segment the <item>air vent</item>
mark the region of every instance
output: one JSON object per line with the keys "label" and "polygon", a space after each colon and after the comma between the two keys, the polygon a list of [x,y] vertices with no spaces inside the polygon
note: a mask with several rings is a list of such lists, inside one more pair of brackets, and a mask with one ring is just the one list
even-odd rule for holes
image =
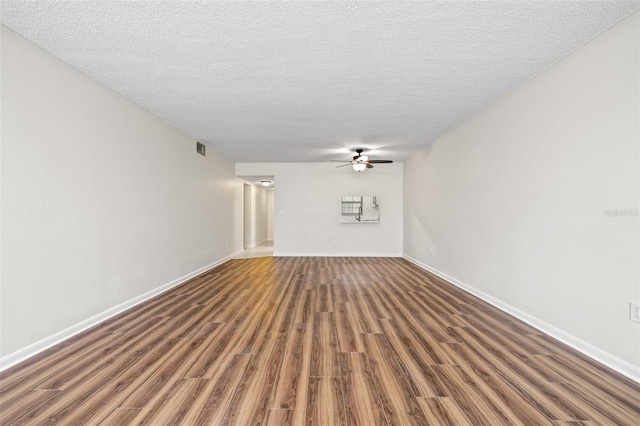
{"label": "air vent", "polygon": [[198,153],[204,156],[206,155],[206,149],[205,145],[199,142],[197,142],[197,153]]}

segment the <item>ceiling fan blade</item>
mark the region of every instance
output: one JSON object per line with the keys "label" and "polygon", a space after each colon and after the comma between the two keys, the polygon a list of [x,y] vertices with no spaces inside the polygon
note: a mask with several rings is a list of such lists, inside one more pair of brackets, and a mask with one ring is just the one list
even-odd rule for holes
{"label": "ceiling fan blade", "polygon": [[375,163],[379,164],[388,163],[393,163],[393,160],[369,160],[369,163]]}
{"label": "ceiling fan blade", "polygon": [[369,163],[367,163],[366,166],[368,169],[375,167]]}
{"label": "ceiling fan blade", "polygon": [[344,167],[346,166],[350,166],[351,164],[352,163],[347,163],[345,164],[344,164],[336,166],[336,168]]}
{"label": "ceiling fan blade", "polygon": [[328,160],[331,162],[339,162],[344,163],[350,160]]}

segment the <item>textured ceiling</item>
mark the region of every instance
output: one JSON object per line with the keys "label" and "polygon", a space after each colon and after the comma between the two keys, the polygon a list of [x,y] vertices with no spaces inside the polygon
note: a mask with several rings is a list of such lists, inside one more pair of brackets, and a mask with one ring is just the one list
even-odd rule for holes
{"label": "textured ceiling", "polygon": [[236,162],[317,161],[346,157],[351,148],[366,147],[380,158],[404,159],[442,134],[466,120],[638,8],[639,1],[542,1],[306,2],[114,1],[2,1],[2,23],[124,96]]}

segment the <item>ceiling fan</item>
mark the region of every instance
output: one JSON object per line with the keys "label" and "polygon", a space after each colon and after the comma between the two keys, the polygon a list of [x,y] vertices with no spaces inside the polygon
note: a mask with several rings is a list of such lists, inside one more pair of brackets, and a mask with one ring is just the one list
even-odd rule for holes
{"label": "ceiling fan", "polygon": [[[393,160],[370,160],[368,155],[363,155],[364,149],[359,148],[355,150],[356,154],[351,161],[341,165],[337,166],[338,168],[347,166],[352,165],[353,169],[359,172],[369,168],[373,168],[373,164],[393,163]],[[333,161],[344,161],[342,160],[330,160]]]}

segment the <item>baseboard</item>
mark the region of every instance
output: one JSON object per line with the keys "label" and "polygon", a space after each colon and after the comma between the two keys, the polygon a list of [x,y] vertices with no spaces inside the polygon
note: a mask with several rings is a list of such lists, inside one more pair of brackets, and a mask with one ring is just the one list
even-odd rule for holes
{"label": "baseboard", "polygon": [[111,308],[63,330],[17,351],[0,358],[0,371],[7,369],[63,341],[100,323],[114,316],[150,299],[207,271],[226,262],[231,258],[241,253],[240,251],[196,270],[161,286]]}
{"label": "baseboard", "polygon": [[408,261],[434,274],[456,286],[476,296],[486,302],[560,341],[589,357],[607,366],[625,376],[635,381],[640,383],[640,367],[636,366],[582,340],[562,330],[508,304],[452,277],[434,268],[408,256],[402,256]]}
{"label": "baseboard", "polygon": [[265,239],[259,242],[254,243],[256,244],[249,245],[246,247],[247,249],[250,248],[254,248],[266,242],[270,241],[272,240]]}
{"label": "baseboard", "polygon": [[402,257],[402,254],[384,253],[298,253],[274,252],[273,256],[276,257]]}

